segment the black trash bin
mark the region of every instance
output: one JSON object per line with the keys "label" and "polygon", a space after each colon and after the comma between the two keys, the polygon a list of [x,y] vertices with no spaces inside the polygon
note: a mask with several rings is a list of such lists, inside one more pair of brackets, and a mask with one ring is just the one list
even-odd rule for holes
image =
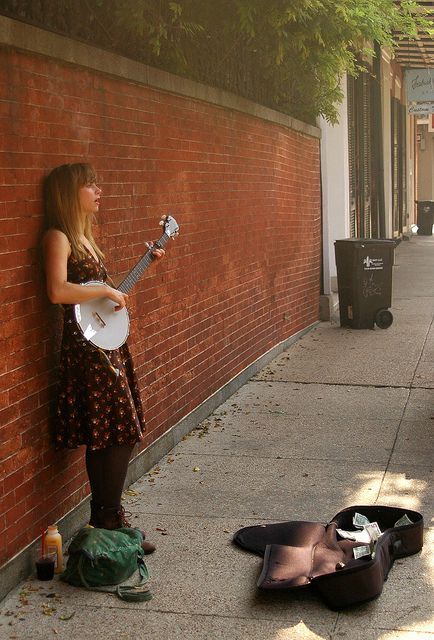
{"label": "black trash bin", "polygon": [[432,229],[434,222],[434,201],[428,200],[420,200],[416,201],[417,205],[417,224],[418,228],[417,235],[432,235]]}
{"label": "black trash bin", "polygon": [[363,329],[374,328],[374,324],[383,329],[389,328],[393,321],[393,316],[389,309],[392,297],[392,270],[394,259],[394,251],[396,244],[394,240],[360,239],[344,239],[335,241],[335,254],[337,270],[340,317],[341,326],[347,326],[357,329]]}

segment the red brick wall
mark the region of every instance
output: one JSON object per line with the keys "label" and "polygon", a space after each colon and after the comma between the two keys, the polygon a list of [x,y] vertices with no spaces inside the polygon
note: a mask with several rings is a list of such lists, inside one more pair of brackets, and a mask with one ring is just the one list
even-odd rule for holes
{"label": "red brick wall", "polygon": [[42,527],[61,517],[88,494],[81,450],[54,453],[49,437],[49,412],[54,391],[59,319],[46,298],[37,247],[41,223],[41,179],[55,165],[84,158],[95,164],[104,194],[97,232],[111,274],[127,271],[144,252],[144,241],[160,236],[159,215],[171,211],[182,227],[178,240],[170,243],[166,260],[147,271],[132,295],[132,333],[130,342],[140,380],[148,426],[146,446],[267,350],[317,319],[320,275],[320,222],[319,141],[264,120],[36,56],[0,48],[0,210],[1,232],[0,267],[1,288],[0,435],[0,537],[0,565],[39,535]]}

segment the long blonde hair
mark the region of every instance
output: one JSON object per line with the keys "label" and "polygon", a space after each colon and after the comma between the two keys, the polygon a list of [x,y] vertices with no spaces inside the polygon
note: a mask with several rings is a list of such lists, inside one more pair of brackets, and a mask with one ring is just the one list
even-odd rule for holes
{"label": "long blonde hair", "polygon": [[71,245],[72,255],[76,258],[82,257],[86,252],[80,238],[82,232],[96,253],[100,258],[104,257],[103,253],[96,244],[92,232],[92,218],[87,216],[83,222],[80,208],[78,191],[81,187],[96,181],[96,175],[92,166],[87,163],[62,164],[52,170],[45,180],[44,187],[45,219],[45,229],[53,228],[62,231],[67,237]]}

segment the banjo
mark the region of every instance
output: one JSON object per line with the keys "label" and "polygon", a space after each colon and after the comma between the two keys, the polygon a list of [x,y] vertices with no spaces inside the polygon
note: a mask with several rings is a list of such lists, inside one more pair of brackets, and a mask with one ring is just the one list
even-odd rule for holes
{"label": "banjo", "polygon": [[[114,350],[123,345],[127,339],[130,325],[128,312],[125,307],[118,311],[114,310],[117,304],[108,298],[96,298],[74,305],[74,313],[76,321],[85,339],[99,349],[108,350]],[[121,293],[128,293],[141,277],[144,272],[154,259],[152,252],[155,248],[164,248],[170,238],[178,235],[179,227],[175,219],[170,214],[162,217],[160,224],[164,229],[163,235],[141,258],[117,288]],[[104,282],[96,281],[83,282],[81,286],[105,286]]]}

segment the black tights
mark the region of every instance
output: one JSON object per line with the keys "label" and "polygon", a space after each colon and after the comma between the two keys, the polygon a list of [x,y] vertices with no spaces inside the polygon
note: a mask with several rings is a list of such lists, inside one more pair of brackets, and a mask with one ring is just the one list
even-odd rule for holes
{"label": "black tights", "polygon": [[107,508],[119,508],[121,503],[121,498],[129,462],[134,445],[116,445],[100,450],[91,450],[88,446],[86,450],[86,467],[91,489],[93,504]]}

